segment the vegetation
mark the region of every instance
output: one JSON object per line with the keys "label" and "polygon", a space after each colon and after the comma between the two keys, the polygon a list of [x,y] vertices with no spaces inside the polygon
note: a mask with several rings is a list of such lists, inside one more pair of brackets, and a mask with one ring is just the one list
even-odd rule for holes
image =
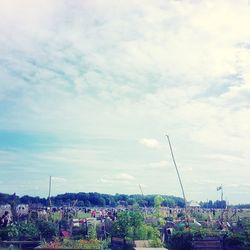
{"label": "vegetation", "polygon": [[52,242],[46,243],[48,242],[44,242],[41,244],[41,248],[45,248],[60,249],[96,249],[100,249],[101,243],[100,241],[96,240],[75,240],[65,239],[62,241],[61,241],[58,239],[57,239]]}
{"label": "vegetation", "polygon": [[[235,246],[250,246],[250,229],[249,210],[237,210],[225,211],[224,216],[221,209],[215,210],[213,207],[223,205],[223,203],[213,202],[201,203],[202,206],[212,206],[213,210],[190,209],[188,216],[184,214],[184,210],[176,209],[174,213],[170,214],[166,213],[166,209],[161,209],[162,205],[174,206],[178,204],[182,206],[184,201],[177,197],[153,195],[146,196],[136,195],[109,195],[94,193],[80,193],[76,194],[69,194],[59,195],[52,198],[55,205],[70,204],[79,199],[79,204],[102,206],[105,204],[109,206],[120,205],[131,206],[124,211],[111,209],[107,210],[115,213],[109,218],[102,217],[102,221],[93,219],[87,221],[85,218],[91,217],[91,210],[86,209],[86,213],[68,209],[63,210],[63,214],[53,209],[46,218],[41,219],[28,217],[22,222],[15,221],[8,226],[0,225],[0,240],[24,240],[30,241],[43,239],[42,247],[68,249],[66,248],[81,249],[108,249],[112,235],[124,239],[126,245],[124,249],[132,249],[135,240],[148,240],[150,247],[163,247],[160,232],[169,223],[173,229],[173,233],[167,235],[167,247],[172,250],[191,250],[193,247],[193,240],[197,238],[202,239],[209,237],[220,237],[226,246],[234,247]],[[18,202],[25,201],[31,204],[38,201],[45,202],[38,197],[19,197],[15,195],[8,195],[0,194],[0,202],[8,203],[8,199],[13,199],[11,205],[18,204]],[[82,219],[78,226],[74,227],[72,223],[75,218]],[[220,218],[230,218],[230,222],[229,226]],[[147,209],[147,213],[141,212],[145,210],[145,206],[154,207],[154,209]],[[187,224],[187,218],[191,219]]]}
{"label": "vegetation", "polygon": [[228,206],[227,205],[225,200],[220,201],[222,200],[217,200],[213,202],[211,199],[210,201],[206,202],[201,202],[200,204],[202,208],[218,209],[224,209]]}
{"label": "vegetation", "polygon": [[40,220],[42,221],[38,221],[35,223],[23,223],[23,222],[16,224],[12,224],[6,227],[0,227],[0,240],[25,240],[27,241],[38,240],[41,238],[40,237],[47,240],[50,240],[56,236],[58,231],[57,227],[54,223]]}
{"label": "vegetation", "polygon": [[[137,204],[142,207],[153,207],[156,195],[144,195],[146,196],[139,195],[135,195],[115,194],[117,195],[103,194],[93,192],[87,193],[82,192],[78,193],[69,193],[61,194],[51,198],[52,204],[56,206],[60,206],[72,204],[77,200],[77,206],[84,207],[90,207],[97,206],[102,207],[107,206],[114,207],[118,205],[122,205],[126,206],[131,205],[131,206]],[[44,206],[48,206],[48,200],[44,198],[36,197],[29,196],[27,195],[20,197],[14,194],[12,195],[0,193],[0,204],[12,204],[14,201],[16,205],[21,203],[26,204],[32,204]],[[172,196],[162,196],[163,199],[162,204],[164,206],[169,206],[173,207],[176,206],[180,207],[184,207],[184,203],[183,199],[178,197]]]}
{"label": "vegetation", "polygon": [[118,218],[117,219],[114,223],[112,227],[112,230],[111,235],[113,236],[120,237],[126,239],[127,243],[135,240],[149,240],[152,247],[159,247],[163,245],[160,239],[160,233],[158,228],[151,225],[148,225],[145,223],[143,215],[138,211],[123,211],[118,214]]}

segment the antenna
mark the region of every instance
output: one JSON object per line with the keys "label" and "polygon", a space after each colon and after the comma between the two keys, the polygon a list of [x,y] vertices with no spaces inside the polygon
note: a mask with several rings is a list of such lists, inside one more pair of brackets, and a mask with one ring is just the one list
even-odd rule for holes
{"label": "antenna", "polygon": [[183,186],[180,175],[178,169],[174,156],[171,144],[170,139],[168,135],[166,135],[169,145],[171,153],[172,158],[177,174],[178,178],[181,188],[184,201],[185,205],[185,210],[187,207],[187,202]]}

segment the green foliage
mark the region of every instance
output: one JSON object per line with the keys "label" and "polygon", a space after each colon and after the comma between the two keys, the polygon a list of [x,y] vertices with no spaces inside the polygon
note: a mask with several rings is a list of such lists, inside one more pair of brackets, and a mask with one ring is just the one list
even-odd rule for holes
{"label": "green foliage", "polygon": [[165,220],[164,220],[160,210],[161,208],[161,204],[162,204],[164,200],[161,196],[157,195],[156,197],[155,195],[154,202],[155,212],[155,216],[158,220],[158,226],[162,226],[161,227],[165,224]]}
{"label": "green foliage", "polygon": [[[81,192],[79,193],[67,193],[58,195],[54,197],[51,197],[51,201],[53,205],[58,206],[68,205],[70,203],[77,200],[77,205],[84,207],[88,207],[97,206],[101,207],[106,206],[110,206],[114,207],[120,204],[125,206],[130,205],[134,205],[136,202],[141,207],[147,206],[148,207],[153,207],[155,203],[154,202],[156,195],[132,195],[118,194],[114,195],[104,194],[93,192],[87,193]],[[46,206],[48,202],[46,198],[34,197],[27,195],[20,197],[15,194],[11,195],[0,193],[0,204],[13,204],[13,200],[15,204],[23,203],[24,204],[41,204],[42,206]],[[176,206],[183,207],[184,203],[183,199],[179,197],[169,196],[162,196],[164,200],[163,199],[162,205],[172,207]]]}
{"label": "green foliage", "polygon": [[57,225],[49,221],[40,220],[36,222],[38,223],[36,224],[42,238],[47,239],[45,240],[50,240],[57,235],[58,230]]}
{"label": "green foliage", "polygon": [[18,238],[20,240],[38,240],[39,238],[39,233],[38,229],[35,224],[31,223],[26,223],[28,224],[22,223],[21,223],[17,225],[18,235],[19,235]]}
{"label": "green foliage", "polygon": [[208,215],[206,214],[201,213],[197,212],[192,212],[192,217],[193,217],[198,221],[206,221],[204,220],[208,219]]}
{"label": "green foliage", "polygon": [[175,230],[174,229],[173,234],[170,238],[170,243],[169,241],[170,247],[171,249],[176,250],[191,250],[192,248],[192,242],[194,238],[198,238],[202,239],[208,237],[214,237],[219,235],[219,232],[214,230],[211,228],[203,228],[194,226],[190,228],[185,228],[185,226],[181,227],[179,227],[179,230]]}
{"label": "green foliage", "polygon": [[18,230],[16,225],[8,225],[10,226],[0,228],[0,239],[3,240],[18,240],[18,234],[19,236]]}
{"label": "green foliage", "polygon": [[172,207],[174,207],[176,205],[175,200],[173,197],[168,197],[164,198],[164,199],[162,203],[163,206]]}
{"label": "green foliage", "polygon": [[162,197],[163,196],[158,195],[156,197],[155,195],[154,202],[154,206],[156,209],[160,209],[161,205],[164,200]]}
{"label": "green foliage", "polygon": [[108,238],[102,241],[102,249],[104,250],[108,250],[111,243],[111,240],[112,239]]}
{"label": "green foliage", "polygon": [[86,238],[86,237],[88,233],[87,226],[86,224],[83,224],[78,227],[73,227],[72,232],[72,236],[71,238],[75,240],[79,240],[85,238]]}
{"label": "green foliage", "polygon": [[35,224],[30,223],[24,224],[26,223],[21,223],[16,225],[14,224],[8,226],[0,229],[0,238],[3,240],[38,240],[39,238],[39,232]]}
{"label": "green foliage", "polygon": [[60,239],[56,239],[52,242],[47,243],[46,241],[42,242],[41,247],[44,248],[48,248],[55,249],[59,248],[68,249],[100,249],[101,243],[100,245],[100,241],[96,240],[75,240],[65,239],[62,241],[58,240]]}
{"label": "green foliage", "polygon": [[144,221],[143,216],[139,211],[123,211],[125,212],[120,212],[118,215],[117,222],[116,220],[112,227],[112,234],[113,236],[122,237],[124,238],[127,237],[134,239],[135,237],[136,231],[140,228]]}
{"label": "green foliage", "polygon": [[160,239],[160,233],[157,227],[155,227],[145,224],[144,219],[141,213],[137,211],[126,211],[118,214],[118,216],[117,221],[113,224],[112,231],[112,235],[120,237],[125,238],[127,242],[130,241],[132,245],[132,240],[150,240],[150,245],[153,247],[161,247],[162,243]]}
{"label": "green foliage", "polygon": [[156,247],[154,248],[162,247],[165,245],[161,242],[160,238],[156,238],[152,240],[150,240],[150,247]]}
{"label": "green foliage", "polygon": [[89,239],[93,240],[97,239],[96,229],[96,225],[92,225],[88,227],[88,235]]}

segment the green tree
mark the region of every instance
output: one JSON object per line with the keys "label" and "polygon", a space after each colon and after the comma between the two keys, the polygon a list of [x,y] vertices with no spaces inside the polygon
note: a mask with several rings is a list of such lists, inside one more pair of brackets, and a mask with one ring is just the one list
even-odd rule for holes
{"label": "green tree", "polygon": [[155,196],[154,200],[155,214],[157,218],[160,218],[160,211],[161,205],[164,200],[160,195],[156,195],[158,196]]}

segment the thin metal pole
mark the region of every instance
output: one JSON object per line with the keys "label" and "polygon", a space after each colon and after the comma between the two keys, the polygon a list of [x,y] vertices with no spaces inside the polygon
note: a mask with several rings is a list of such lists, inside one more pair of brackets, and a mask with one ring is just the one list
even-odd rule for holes
{"label": "thin metal pole", "polygon": [[223,201],[223,187],[221,183],[221,201]]}
{"label": "thin metal pole", "polygon": [[142,196],[144,197],[144,196],[140,183],[139,186]]}
{"label": "thin metal pole", "polygon": [[52,178],[50,175],[49,180],[49,197],[48,195],[49,203],[50,208],[51,206],[51,188],[52,182]]}
{"label": "thin metal pole", "polygon": [[168,135],[165,136],[167,137],[170,149],[172,158],[177,174],[179,182],[181,187],[183,198],[184,198],[185,208],[187,207],[187,202],[183,186],[179,172],[177,166],[174,156],[171,144],[170,139]]}
{"label": "thin metal pole", "polygon": [[223,203],[222,204],[223,200],[223,187],[221,183],[221,220],[223,223],[224,219],[224,208],[222,207]]}
{"label": "thin metal pole", "polygon": [[142,188],[140,184],[139,185],[139,186],[143,200],[143,205],[145,210],[144,217],[145,218],[146,218],[147,210],[146,211],[146,206],[144,202],[144,196]]}

